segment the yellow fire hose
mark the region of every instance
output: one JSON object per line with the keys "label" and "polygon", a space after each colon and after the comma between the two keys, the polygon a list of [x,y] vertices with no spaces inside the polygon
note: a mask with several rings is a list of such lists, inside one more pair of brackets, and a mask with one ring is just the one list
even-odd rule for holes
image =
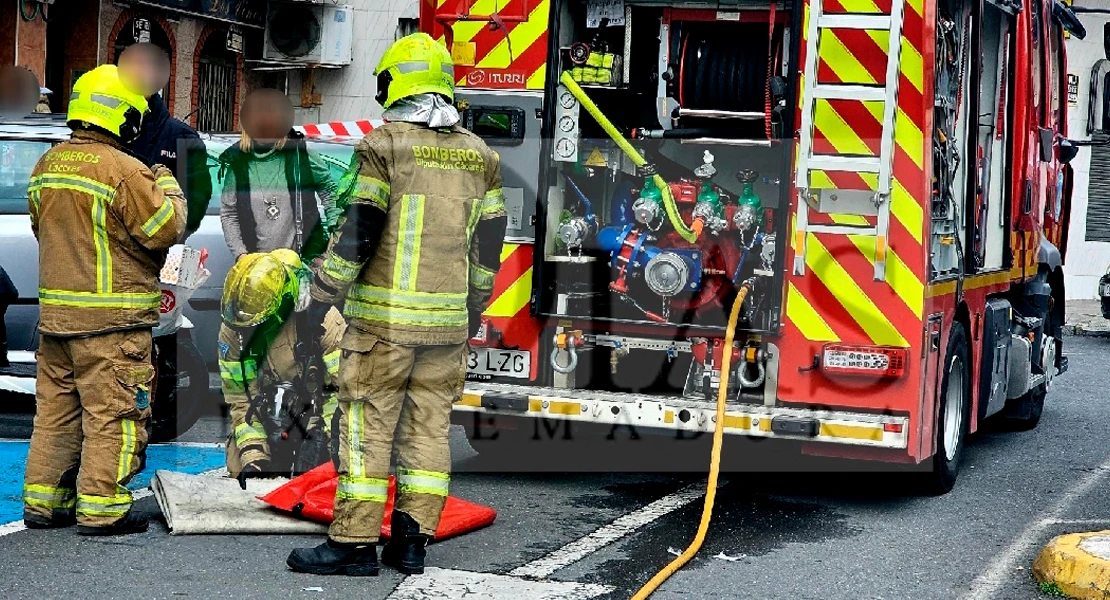
{"label": "yellow fire hose", "polygon": [[[560,81],[581,104],[617,145],[637,167],[642,167],[647,164],[647,160],[632,146],[624,136],[602,112],[581,87],[574,81],[569,72],[563,72]],[[700,235],[704,225],[700,220],[696,221],[692,227],[687,225],[682,219],[668,185],[660,175],[656,174],[652,179],[662,193],[666,212],[671,225],[682,238],[691,243],[695,242]]]}
{"label": "yellow fire hose", "polygon": [[704,541],[712,515],[718,481],[726,404],[730,374],[734,334],[741,308],[751,288],[750,282],[746,282],[741,288],[731,308],[722,356],[721,375],[716,410],[716,418],[712,444],[710,468],[706,492],[701,519],[694,539],[686,550],[658,573],[633,596],[631,600],[645,600],[670,577],[693,558],[700,549]]}

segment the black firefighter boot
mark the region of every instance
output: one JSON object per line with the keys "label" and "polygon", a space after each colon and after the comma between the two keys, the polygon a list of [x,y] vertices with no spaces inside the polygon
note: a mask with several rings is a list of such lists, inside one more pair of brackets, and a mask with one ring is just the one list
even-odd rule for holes
{"label": "black firefighter boot", "polygon": [[382,553],[382,562],[401,573],[410,575],[424,573],[426,552],[425,547],[432,537],[421,533],[418,523],[407,513],[394,510],[391,517],[391,537],[384,547]]}
{"label": "black firefighter boot", "polygon": [[375,544],[351,544],[336,542],[329,538],[326,542],[313,548],[298,548],[293,550],[287,559],[287,564],[293,571],[318,575],[378,576],[379,570]]}

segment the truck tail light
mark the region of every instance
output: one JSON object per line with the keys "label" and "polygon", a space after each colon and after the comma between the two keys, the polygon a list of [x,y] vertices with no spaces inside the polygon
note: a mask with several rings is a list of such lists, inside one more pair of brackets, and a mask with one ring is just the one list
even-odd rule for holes
{"label": "truck tail light", "polygon": [[902,433],[903,427],[902,423],[884,423],[883,428],[884,432],[893,433]]}
{"label": "truck tail light", "polygon": [[904,374],[907,358],[907,351],[902,348],[895,348],[872,346],[861,346],[837,344],[831,344],[824,347],[822,365],[824,371],[831,373],[869,375],[884,377],[899,377]]}

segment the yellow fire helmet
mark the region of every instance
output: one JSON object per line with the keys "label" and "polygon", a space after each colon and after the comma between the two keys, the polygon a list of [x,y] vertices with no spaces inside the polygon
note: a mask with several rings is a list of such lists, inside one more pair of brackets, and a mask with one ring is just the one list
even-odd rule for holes
{"label": "yellow fire helmet", "polygon": [[298,282],[298,293],[296,300],[295,312],[300,312],[306,309],[310,302],[310,290],[313,274],[304,264],[299,254],[291,249],[278,249],[271,252],[270,255],[286,266],[296,278]]}
{"label": "yellow fire helmet", "polygon": [[94,126],[104,130],[127,143],[138,137],[143,117],[148,111],[148,102],[141,94],[131,91],[120,79],[117,67],[110,65],[103,65],[81,76],[74,85],[68,108],[67,122],[74,130],[82,123]]}
{"label": "yellow fire helmet", "polygon": [[450,52],[426,33],[415,33],[400,39],[387,49],[375,71],[378,81],[378,91],[376,99],[385,109],[404,98],[427,93],[438,93],[453,101],[455,88],[454,66]]}
{"label": "yellow fire helmet", "polygon": [[[251,327],[259,325],[276,315],[283,319],[289,316],[300,294],[301,285],[295,273],[273,254],[263,253],[253,253],[239,260],[230,270],[225,281],[221,304],[221,315],[224,322],[233,327]],[[287,302],[289,307],[282,310]]]}

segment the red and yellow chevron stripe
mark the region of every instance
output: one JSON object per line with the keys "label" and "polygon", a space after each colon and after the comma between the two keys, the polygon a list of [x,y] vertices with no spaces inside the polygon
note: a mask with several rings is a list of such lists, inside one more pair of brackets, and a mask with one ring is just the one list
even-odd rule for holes
{"label": "red and yellow chevron stripe", "polygon": [[508,89],[543,89],[546,77],[549,14],[551,9],[551,0],[427,0],[422,6],[422,29],[449,47],[455,60],[458,85],[475,88]]}
{"label": "red and yellow chevron stripe", "polygon": [[532,288],[533,258],[533,246],[528,244],[505,243],[502,248],[501,267],[495,279],[492,298],[484,316],[495,318],[513,318],[523,313],[526,317],[528,311]]}
{"label": "red and yellow chevron stripe", "polygon": [[[831,234],[807,234],[806,277],[788,277],[786,296],[787,334],[793,332],[812,342],[844,341],[905,348],[921,338],[926,270],[924,244],[926,232],[925,211],[929,194],[924,170],[925,82],[922,56],[924,31],[922,0],[906,0],[895,139],[894,176],[886,282],[874,282],[873,273],[876,240],[872,237]],[[824,83],[885,85],[888,31],[824,30],[821,37],[817,79]],[[827,154],[878,155],[882,136],[882,102],[823,100],[816,105],[814,152]],[[815,172],[811,185],[822,188],[877,189],[877,175]],[[825,13],[890,13],[890,0],[822,0]],[[821,215],[811,212],[812,221],[861,224],[873,218],[847,215]],[[803,33],[808,29],[809,9],[807,5]],[[786,264],[792,262],[794,247]]]}
{"label": "red and yellow chevron stripe", "polygon": [[501,347],[523,350],[531,353],[530,379],[534,381],[540,371],[539,361],[544,359],[540,352],[540,344],[543,327],[540,320],[530,315],[530,300],[532,291],[533,261],[533,244],[506,243],[502,246],[502,265],[495,279],[492,299],[483,316],[489,318],[500,337],[499,342]]}

